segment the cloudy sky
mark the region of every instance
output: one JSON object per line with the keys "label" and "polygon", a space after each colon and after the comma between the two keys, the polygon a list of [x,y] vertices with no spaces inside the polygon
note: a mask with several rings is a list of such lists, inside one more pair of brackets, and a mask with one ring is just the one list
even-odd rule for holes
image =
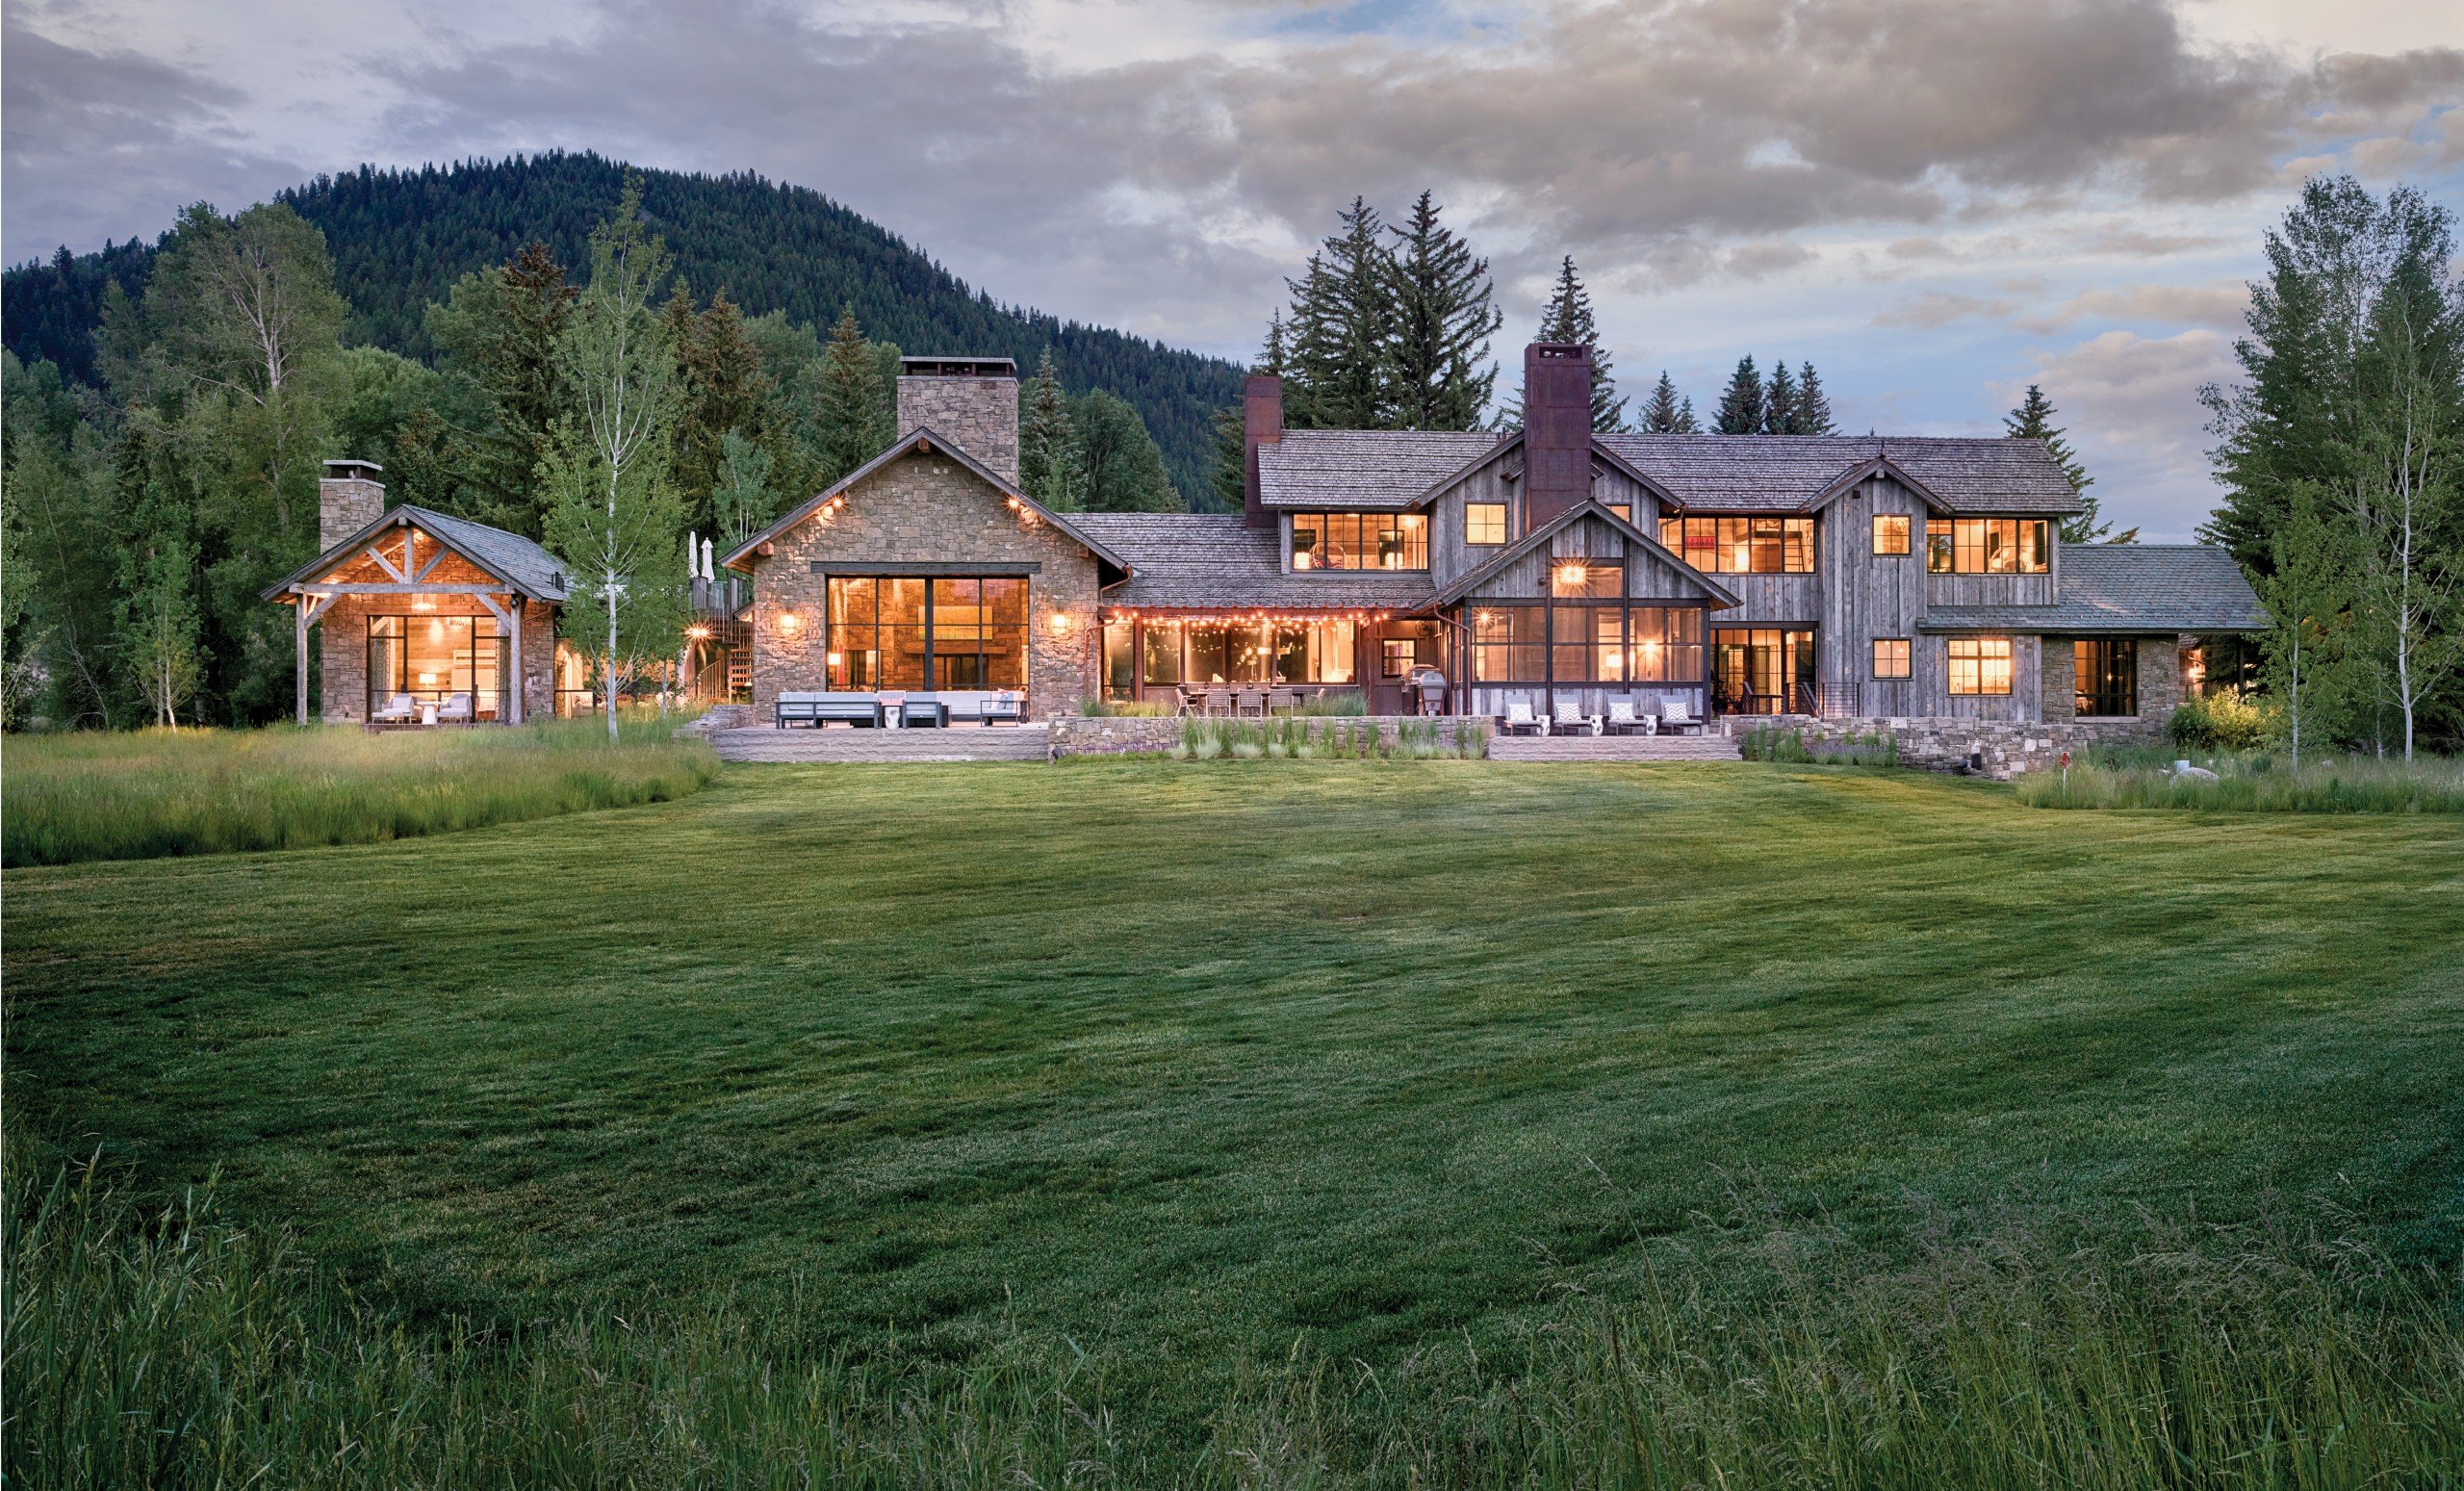
{"label": "cloudy sky", "polygon": [[2464,203],[2464,6],[2437,0],[1724,0],[1707,3],[1313,3],[1309,0],[885,0],[725,4],[691,0],[7,0],[0,65],[0,245],[9,261],[162,231],[179,204],[203,197],[229,211],[316,172],[568,146],[679,169],[749,169],[814,188],[877,219],[999,297],[1236,357],[1251,351],[1282,283],[1355,192],[1393,211],[1427,186],[1497,270],[1511,365],[1563,252],[1578,258],[1621,375],[1637,388],[1664,366],[1706,407],[1739,354],[1816,363],[1847,428],[1918,433],[1988,430],[2032,379],[2060,403],[2114,513],[2156,538],[2185,538],[2211,506],[2196,386],[2223,374],[2262,232],[2308,173],[2339,167]]}

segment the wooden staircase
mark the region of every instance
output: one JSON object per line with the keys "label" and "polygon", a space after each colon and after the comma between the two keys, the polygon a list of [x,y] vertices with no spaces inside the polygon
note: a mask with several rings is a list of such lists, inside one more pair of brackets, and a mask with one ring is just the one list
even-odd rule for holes
{"label": "wooden staircase", "polygon": [[1503,761],[1588,761],[1664,762],[1737,761],[1742,759],[1735,738],[1707,733],[1703,735],[1554,735],[1551,736],[1499,735],[1489,742],[1489,758]]}

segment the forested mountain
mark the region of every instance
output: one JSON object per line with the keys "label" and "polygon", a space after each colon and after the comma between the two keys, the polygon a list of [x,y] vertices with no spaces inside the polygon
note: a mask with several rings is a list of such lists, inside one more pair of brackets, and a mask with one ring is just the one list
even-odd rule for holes
{"label": "forested mountain", "polygon": [[[911,351],[1010,356],[1031,371],[1049,347],[1062,382],[1071,390],[1108,389],[1140,411],[1183,496],[1204,504],[1214,413],[1238,396],[1242,372],[1235,364],[994,301],[878,225],[808,188],[774,184],[749,173],[715,176],[642,170],[644,213],[675,255],[680,275],[704,298],[720,290],[753,315],[776,311],[823,330],[851,308],[867,335]],[[544,243],[561,264],[586,263],[588,235],[618,202],[627,167],[592,154],[553,154],[413,170],[365,168],[285,192],[280,198],[323,231],[347,310],[345,338],[429,360],[424,311],[465,272],[503,263],[528,242]],[[92,377],[95,331],[106,282],[141,293],[157,248],[134,242],[8,270],[0,311],[7,347],[27,363],[47,358],[74,380]]]}

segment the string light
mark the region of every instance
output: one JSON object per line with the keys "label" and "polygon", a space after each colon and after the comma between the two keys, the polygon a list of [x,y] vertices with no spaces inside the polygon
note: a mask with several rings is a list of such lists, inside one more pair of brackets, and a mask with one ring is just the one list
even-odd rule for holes
{"label": "string light", "polygon": [[1278,612],[1263,610],[1225,612],[1186,610],[1165,607],[1134,607],[1116,606],[1104,609],[1105,621],[1136,619],[1194,625],[1241,626],[1269,624],[1300,626],[1316,622],[1348,621],[1359,625],[1391,619],[1392,611],[1357,609],[1348,611],[1322,609],[1294,612]]}

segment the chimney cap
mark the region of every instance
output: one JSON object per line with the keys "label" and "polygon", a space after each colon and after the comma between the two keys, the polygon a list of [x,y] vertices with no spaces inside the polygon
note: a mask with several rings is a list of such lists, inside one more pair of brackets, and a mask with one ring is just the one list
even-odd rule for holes
{"label": "chimney cap", "polygon": [[934,356],[901,356],[900,376],[965,376],[1016,378],[1016,365],[1013,359],[1005,357]]}
{"label": "chimney cap", "polygon": [[325,459],[322,464],[326,474],[326,479],[349,479],[382,475],[382,466],[372,461],[348,458]]}

